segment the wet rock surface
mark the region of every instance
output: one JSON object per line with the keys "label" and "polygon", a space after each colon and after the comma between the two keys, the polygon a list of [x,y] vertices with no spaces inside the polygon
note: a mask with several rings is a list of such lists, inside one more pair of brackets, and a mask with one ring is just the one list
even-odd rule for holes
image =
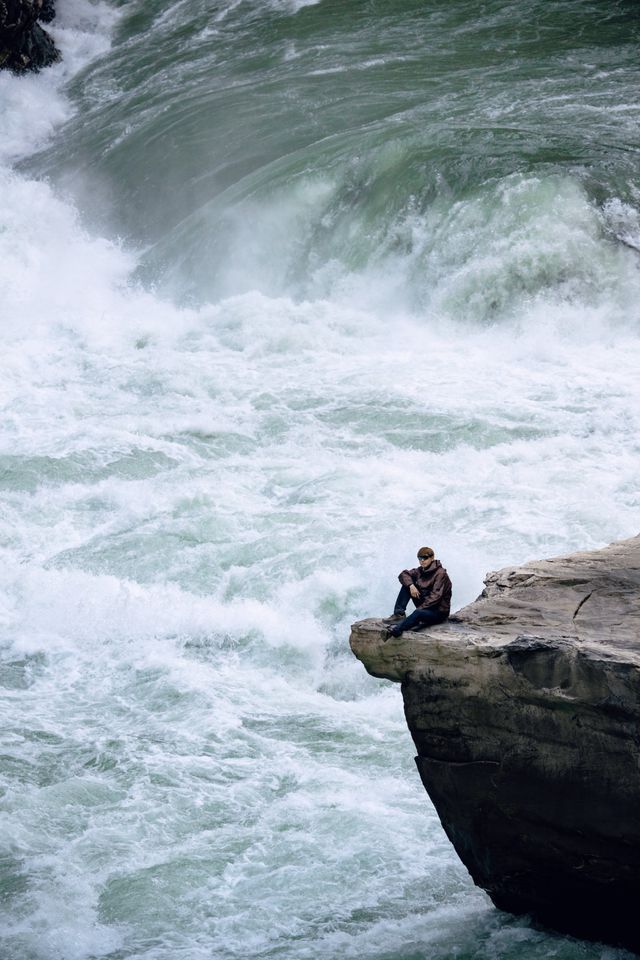
{"label": "wet rock surface", "polygon": [[0,67],[17,72],[35,71],[60,59],[60,55],[51,36],[41,27],[40,22],[49,22],[55,17],[55,7],[54,0],[0,0]]}
{"label": "wet rock surface", "polygon": [[416,746],[418,770],[448,835],[476,883],[487,891],[499,908],[529,915],[558,930],[640,951],[640,921],[635,910],[640,887],[640,536],[599,550],[508,568],[488,575],[482,596],[438,627],[385,641],[381,620],[367,620],[353,625],[350,646],[371,674],[401,682],[407,721]]}

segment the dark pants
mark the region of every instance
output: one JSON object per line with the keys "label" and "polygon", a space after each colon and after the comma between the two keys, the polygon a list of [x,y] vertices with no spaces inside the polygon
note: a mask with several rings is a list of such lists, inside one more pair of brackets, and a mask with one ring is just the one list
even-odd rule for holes
{"label": "dark pants", "polygon": [[[418,608],[403,620],[394,625],[390,632],[397,636],[403,632],[409,630],[420,629],[443,622],[448,618],[440,612],[426,608]],[[410,591],[408,587],[403,586],[398,595],[394,608],[394,614],[405,613],[407,604],[411,598]]]}
{"label": "dark pants", "polygon": [[409,587],[402,586],[400,590],[394,606],[394,614],[406,614],[406,608],[411,598]]}

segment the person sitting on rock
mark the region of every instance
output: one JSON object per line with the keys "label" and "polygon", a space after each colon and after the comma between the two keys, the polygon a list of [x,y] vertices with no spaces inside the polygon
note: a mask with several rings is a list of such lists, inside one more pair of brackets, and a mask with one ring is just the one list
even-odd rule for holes
{"label": "person sitting on rock", "polygon": [[[399,637],[404,631],[422,629],[442,622],[449,617],[452,585],[446,570],[436,558],[432,547],[422,547],[418,552],[419,567],[402,571],[398,578],[402,586],[396,600],[393,616],[383,621],[388,627],[387,636]],[[410,598],[417,608],[407,617],[406,608]]]}

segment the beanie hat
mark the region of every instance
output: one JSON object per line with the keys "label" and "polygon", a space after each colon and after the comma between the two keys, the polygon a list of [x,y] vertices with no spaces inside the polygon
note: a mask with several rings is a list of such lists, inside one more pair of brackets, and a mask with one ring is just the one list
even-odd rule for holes
{"label": "beanie hat", "polygon": [[418,552],[417,556],[420,558],[434,557],[434,550],[430,547],[421,547]]}

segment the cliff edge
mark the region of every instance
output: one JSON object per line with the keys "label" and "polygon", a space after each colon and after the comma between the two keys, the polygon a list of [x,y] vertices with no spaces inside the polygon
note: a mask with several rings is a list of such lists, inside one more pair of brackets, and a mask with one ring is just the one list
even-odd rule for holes
{"label": "cliff edge", "polygon": [[640,536],[600,549],[489,573],[482,596],[438,627],[385,642],[382,621],[373,618],[352,625],[351,650],[372,675],[401,682],[407,722],[416,747],[418,770],[449,838],[477,884],[487,891],[498,908],[524,914],[558,930],[640,951],[640,919],[636,914],[640,885]]}

